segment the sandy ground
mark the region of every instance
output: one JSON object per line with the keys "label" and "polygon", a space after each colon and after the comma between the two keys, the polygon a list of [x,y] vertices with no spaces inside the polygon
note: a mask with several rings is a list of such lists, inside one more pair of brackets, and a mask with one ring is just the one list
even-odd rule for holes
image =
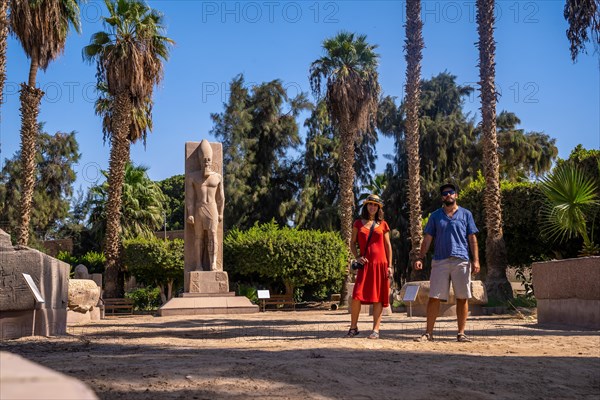
{"label": "sandy ground", "polygon": [[264,313],[234,316],[159,317],[141,316],[112,318],[92,324],[70,328],[67,336],[47,338],[24,338],[0,343],[0,350],[9,351],[84,381],[103,399],[366,399],[486,399],[490,398],[539,399],[600,399],[600,332],[550,329],[538,326],[534,318],[511,316],[472,317],[468,323],[468,333],[475,340],[471,343],[456,343],[455,319],[443,318],[438,321],[434,343],[417,343],[412,340],[424,330],[425,319],[420,317],[407,318],[405,314],[385,315],[379,340],[366,339],[371,325],[369,315],[361,316],[359,327],[362,331],[358,337],[350,339],[343,338],[349,326],[349,315],[344,311],[306,311],[272,311]]}

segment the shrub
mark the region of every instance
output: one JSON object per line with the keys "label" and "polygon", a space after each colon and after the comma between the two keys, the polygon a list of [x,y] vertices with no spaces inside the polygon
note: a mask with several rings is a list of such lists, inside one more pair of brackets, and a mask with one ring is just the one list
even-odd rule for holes
{"label": "shrub", "polygon": [[173,286],[181,282],[184,272],[184,248],[183,241],[178,239],[171,241],[167,241],[155,238],[137,238],[124,241],[123,246],[123,261],[127,269],[136,279],[140,283],[149,286],[157,286],[160,290],[161,298],[164,303],[173,297]]}
{"label": "shrub", "polygon": [[92,251],[87,252],[87,253],[80,257],[74,256],[68,252],[63,250],[57,254],[56,258],[71,265],[71,273],[73,273],[74,269],[77,265],[82,264],[86,266],[90,274],[95,273],[103,273],[104,271],[106,260],[104,254]]}
{"label": "shrub", "polygon": [[105,268],[106,260],[105,254],[93,251],[89,251],[79,258],[78,263],[87,266],[89,274],[96,273],[103,273]]}
{"label": "shrub", "polygon": [[246,231],[235,229],[229,232],[224,241],[224,265],[231,274],[266,280],[270,283],[283,282],[288,293],[293,293],[293,289],[316,284],[325,285],[333,292],[337,291],[344,274],[347,261],[349,257],[347,248],[337,232],[323,232],[311,230],[299,230],[287,227],[281,228],[273,222],[255,226]]}
{"label": "shrub", "polygon": [[159,287],[148,287],[144,288],[139,288],[126,293],[125,297],[134,300],[134,310],[144,311],[155,310],[161,305],[161,295]]}
{"label": "shrub", "polygon": [[[532,262],[549,259],[554,255],[548,243],[541,239],[539,212],[543,204],[543,196],[538,184],[526,182],[515,183],[503,181],[501,185],[503,229],[508,264],[515,267],[529,266]],[[480,231],[477,235],[478,237],[480,261],[484,270],[486,264],[485,255],[487,233],[485,227],[485,210],[483,204],[483,193],[484,187],[483,178],[481,177],[459,193],[459,204],[470,210]]]}

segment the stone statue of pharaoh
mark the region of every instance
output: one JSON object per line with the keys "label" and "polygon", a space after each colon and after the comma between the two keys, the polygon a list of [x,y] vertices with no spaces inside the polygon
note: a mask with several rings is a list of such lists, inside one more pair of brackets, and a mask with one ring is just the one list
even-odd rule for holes
{"label": "stone statue of pharaoh", "polygon": [[216,271],[220,269],[217,261],[218,255],[218,225],[223,220],[224,200],[223,177],[213,170],[213,152],[211,146],[207,140],[202,140],[198,154],[201,167],[200,171],[193,172],[190,179],[186,181],[186,194],[187,223],[193,226],[194,232],[194,249],[195,271],[207,270]]}

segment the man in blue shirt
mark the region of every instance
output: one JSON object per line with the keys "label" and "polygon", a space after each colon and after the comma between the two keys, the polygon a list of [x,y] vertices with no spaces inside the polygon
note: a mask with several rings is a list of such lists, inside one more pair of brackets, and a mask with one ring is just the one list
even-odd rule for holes
{"label": "man in blue shirt", "polygon": [[426,332],[416,341],[433,341],[433,331],[435,322],[439,312],[441,301],[447,301],[451,282],[453,286],[456,302],[458,330],[457,341],[462,342],[468,342],[472,341],[464,334],[468,312],[468,299],[471,298],[470,281],[471,272],[476,273],[480,270],[477,239],[475,235],[478,231],[470,211],[457,205],[457,190],[455,185],[448,183],[440,187],[443,206],[431,214],[424,231],[425,235],[420,250],[420,255],[414,265],[415,270],[423,269],[423,261],[433,240],[435,240],[435,245],[430,278],[430,291],[427,309],[427,323]]}

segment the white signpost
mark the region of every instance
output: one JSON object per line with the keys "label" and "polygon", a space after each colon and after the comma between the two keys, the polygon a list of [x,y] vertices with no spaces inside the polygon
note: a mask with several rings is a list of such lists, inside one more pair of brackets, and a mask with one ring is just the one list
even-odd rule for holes
{"label": "white signpost", "polygon": [[30,275],[25,273],[22,273],[23,276],[35,298],[35,303],[33,312],[32,335],[35,336],[35,322],[37,305],[45,303],[45,301],[39,290],[37,286]]}
{"label": "white signpost", "polygon": [[270,299],[270,291],[268,290],[257,290],[257,295],[259,300],[261,300],[262,307],[263,309],[263,313],[265,310],[265,299]]}
{"label": "white signpost", "polygon": [[405,293],[403,299],[404,302],[409,302],[409,317],[412,317],[412,304],[416,299],[418,293],[419,287],[420,286],[412,285],[407,285]]}

